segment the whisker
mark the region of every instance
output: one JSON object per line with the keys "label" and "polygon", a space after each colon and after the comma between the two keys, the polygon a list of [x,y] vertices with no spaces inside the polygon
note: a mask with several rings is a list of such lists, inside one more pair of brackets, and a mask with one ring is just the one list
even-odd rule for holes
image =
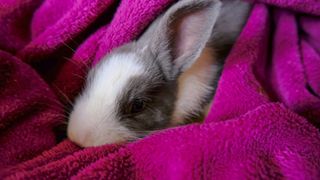
{"label": "whisker", "polygon": [[70,58],[63,56],[63,58],[67,60],[68,61],[69,61],[75,65],[79,66],[78,65],[80,64],[76,64],[78,63]]}
{"label": "whisker", "polygon": [[55,90],[59,90],[58,91],[65,99],[69,104],[69,105],[73,107],[74,105],[71,100],[67,97],[67,95],[62,92],[55,84],[51,84],[57,89]]}
{"label": "whisker", "polygon": [[63,44],[67,47],[73,52],[75,53],[76,51],[67,44],[66,43],[62,41]]}
{"label": "whisker", "polygon": [[80,78],[85,81],[86,81],[85,77],[82,77],[82,76],[78,74],[72,73],[73,75]]}
{"label": "whisker", "polygon": [[74,40],[70,35],[69,38],[75,45],[79,46],[79,43]]}
{"label": "whisker", "polygon": [[[37,102],[31,105],[43,105],[41,106],[45,107],[58,111],[64,111],[64,110],[61,106],[61,105],[56,104],[52,104],[41,102]],[[54,101],[51,102],[56,103]]]}
{"label": "whisker", "polygon": [[81,69],[82,71],[82,73],[86,73],[86,70],[87,72],[90,68],[89,65],[84,62],[80,61],[76,61],[70,58],[63,56],[63,58],[77,66],[79,66],[79,64],[82,64],[85,68],[86,69]]}

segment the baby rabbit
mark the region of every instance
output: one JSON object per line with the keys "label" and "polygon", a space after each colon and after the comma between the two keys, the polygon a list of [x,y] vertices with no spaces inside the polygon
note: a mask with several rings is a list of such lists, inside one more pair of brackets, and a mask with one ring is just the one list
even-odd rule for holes
{"label": "baby rabbit", "polygon": [[214,87],[224,60],[232,45],[235,41],[246,21],[251,5],[237,0],[232,1],[206,0],[181,0],[168,9],[165,13],[156,20],[138,40],[119,47],[105,57],[89,72],[84,90],[81,95],[77,98],[69,119],[67,134],[72,141],[84,147],[115,143],[136,139],[144,136],[153,131],[185,123],[191,119],[199,119],[204,109],[211,102],[214,92]]}

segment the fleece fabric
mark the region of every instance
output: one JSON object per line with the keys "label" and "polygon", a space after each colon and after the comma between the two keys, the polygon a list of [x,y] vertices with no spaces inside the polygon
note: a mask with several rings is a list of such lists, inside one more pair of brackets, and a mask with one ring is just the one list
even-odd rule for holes
{"label": "fleece fabric", "polygon": [[83,149],[69,141],[61,127],[67,120],[66,110],[80,91],[88,69],[113,49],[138,37],[156,17],[170,6],[175,0],[146,1],[142,0],[62,0],[0,0],[0,179],[179,179],[320,179],[320,2],[313,0],[249,0],[253,5],[249,18],[241,34],[226,61],[210,111],[203,123],[186,125],[157,132],[136,142],[108,145]]}

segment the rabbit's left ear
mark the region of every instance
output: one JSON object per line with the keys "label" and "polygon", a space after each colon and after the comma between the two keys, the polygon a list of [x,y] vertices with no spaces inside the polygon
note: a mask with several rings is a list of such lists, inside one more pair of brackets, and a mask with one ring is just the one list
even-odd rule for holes
{"label": "rabbit's left ear", "polygon": [[149,32],[151,35],[149,43],[151,50],[156,56],[159,61],[166,61],[168,66],[170,66],[170,77],[175,78],[191,66],[200,55],[211,35],[213,27],[219,14],[222,2],[215,0],[182,0],[170,8],[159,21],[156,28],[154,28],[153,32]]}

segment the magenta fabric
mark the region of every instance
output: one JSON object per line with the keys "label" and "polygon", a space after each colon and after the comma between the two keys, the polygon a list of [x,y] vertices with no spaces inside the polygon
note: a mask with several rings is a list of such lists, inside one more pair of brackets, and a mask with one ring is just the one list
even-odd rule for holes
{"label": "magenta fabric", "polygon": [[212,107],[204,123],[188,125],[164,130],[132,143],[108,145],[83,149],[64,138],[60,140],[64,133],[58,127],[66,121],[66,110],[80,91],[88,68],[114,48],[138,37],[149,24],[162,12],[173,3],[173,0],[146,1],[142,0],[103,0],[62,0],[0,0],[0,178],[15,179],[83,179],[87,178],[114,179],[280,179],[320,179],[320,6],[320,2],[313,0],[250,0],[254,5],[247,23],[225,64]]}

